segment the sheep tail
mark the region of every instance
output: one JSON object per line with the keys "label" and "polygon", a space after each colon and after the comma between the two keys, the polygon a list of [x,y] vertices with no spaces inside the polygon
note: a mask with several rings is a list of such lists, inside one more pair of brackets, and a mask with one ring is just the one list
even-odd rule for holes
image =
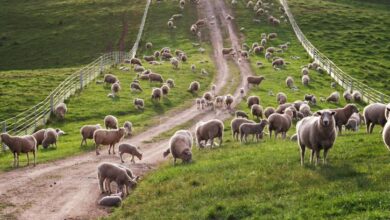
{"label": "sheep tail", "polygon": [[167,157],[170,153],[170,149],[168,148],[163,154],[164,157]]}

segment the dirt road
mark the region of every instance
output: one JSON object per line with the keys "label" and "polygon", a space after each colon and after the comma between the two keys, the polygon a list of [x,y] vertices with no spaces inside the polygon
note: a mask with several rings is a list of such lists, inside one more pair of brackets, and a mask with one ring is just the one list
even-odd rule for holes
{"label": "dirt road", "polygon": [[[101,155],[97,156],[92,152],[58,161],[40,164],[35,167],[22,168],[11,172],[7,172],[0,175],[0,204],[6,208],[1,209],[0,218],[6,217],[24,219],[89,219],[107,215],[109,210],[97,205],[97,201],[101,196],[97,183],[96,166],[103,161],[110,161],[119,162],[118,155],[108,155],[106,150],[102,150]],[[156,126],[130,139],[123,140],[142,147],[144,157],[142,162],[130,166],[136,175],[141,175],[155,168],[163,160],[162,153],[167,147],[167,140],[147,144],[143,142],[153,138],[166,131],[195,118],[202,120],[207,120],[213,118],[225,119],[231,116],[227,111],[217,115],[213,111],[201,112],[194,106],[178,113]],[[217,94],[231,78],[226,60],[221,53],[224,40],[221,33],[221,26],[226,28],[229,34],[228,40],[235,49],[240,47],[239,38],[233,24],[224,17],[229,12],[223,0],[203,1],[198,7],[200,17],[206,17],[210,20],[216,19],[219,21],[212,23],[208,23],[210,38],[214,51],[214,62],[217,68],[217,74],[215,82],[217,86]],[[242,62],[238,65],[242,79],[252,73],[249,64]],[[240,102],[239,88],[244,87],[245,83],[243,79],[234,94],[236,99],[233,106]],[[126,164],[130,163],[126,159]]]}

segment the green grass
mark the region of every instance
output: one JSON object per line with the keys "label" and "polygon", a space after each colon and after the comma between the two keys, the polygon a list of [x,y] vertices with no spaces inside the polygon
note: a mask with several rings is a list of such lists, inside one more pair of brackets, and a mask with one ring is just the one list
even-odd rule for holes
{"label": "green grass", "polygon": [[290,0],[289,5],[300,27],[310,41],[322,52],[332,60],[343,70],[347,73],[372,87],[388,95],[390,94],[389,90],[390,80],[388,71],[390,68],[390,47],[388,43],[390,40],[390,6],[389,1],[371,1],[349,0],[316,0],[312,1],[300,0]]}
{"label": "green grass", "polygon": [[[172,166],[172,159],[145,177],[139,186],[108,219],[159,219],[163,218],[176,219],[324,219],[328,218],[343,219],[387,219],[390,215],[390,195],[388,191],[389,170],[388,153],[382,142],[379,132],[380,128],[376,128],[373,134],[366,135],[363,128],[357,133],[348,132],[338,137],[328,156],[328,165],[311,166],[308,159],[310,152],[306,153],[306,165],[301,168],[298,146],[295,142],[271,139],[267,137],[259,143],[240,144],[231,138],[230,121],[225,121],[224,145],[215,149],[198,150],[195,146],[193,153],[194,162],[190,164]],[[293,31],[286,23],[277,28],[264,24],[259,25],[252,22],[252,12],[245,8],[241,1],[234,11],[238,27],[245,27],[244,39],[248,44],[259,40],[261,32],[278,32],[279,39],[270,44],[274,46],[289,41],[291,45],[287,53],[279,54],[291,63],[284,70],[276,71],[261,57],[251,57],[251,62],[255,70],[255,62],[259,60],[265,63],[265,68],[254,71],[259,75],[263,75],[267,78],[260,87],[252,89],[250,93],[260,96],[262,106],[277,106],[275,97],[267,95],[270,90],[275,94],[280,91],[285,92],[291,102],[297,99],[302,99],[305,93],[313,93],[318,97],[327,95],[333,91],[330,87],[330,76],[309,72],[313,82],[307,89],[300,85],[300,66],[306,64],[310,61],[304,51],[295,38]],[[284,81],[288,75],[293,76],[300,91],[293,92],[286,88]],[[333,108],[344,105],[343,101],[339,104],[320,103],[313,111],[324,108]],[[243,102],[238,108],[250,112]],[[295,133],[295,125],[289,130],[289,135]],[[300,56],[300,60],[293,60],[290,56]]]}
{"label": "green grass", "polygon": [[[154,125],[159,123],[159,116],[170,111],[174,111],[178,108],[184,108],[192,104],[192,100],[196,96],[186,91],[190,83],[195,80],[201,82],[201,90],[198,95],[202,95],[202,91],[208,90],[210,84],[214,77],[215,70],[209,55],[210,51],[207,41],[202,46],[208,50],[204,54],[200,54],[197,49],[192,47],[192,42],[197,42],[193,38],[187,27],[197,19],[196,15],[196,11],[191,8],[187,7],[184,13],[188,16],[182,18],[182,20],[176,24],[177,28],[174,32],[161,28],[166,22],[172,14],[179,13],[180,9],[171,2],[167,2],[157,5],[152,5],[150,9],[150,17],[148,17],[146,27],[147,33],[144,42],[149,41],[153,42],[155,49],[159,49],[166,46],[176,49],[180,42],[180,48],[188,54],[189,62],[180,64],[180,70],[174,70],[169,62],[164,62],[163,65],[153,66],[144,62],[145,68],[150,69],[154,72],[162,74],[165,80],[171,78],[175,80],[176,87],[171,90],[169,95],[159,103],[152,102],[150,98],[152,88],[161,86],[157,83],[150,84],[148,80],[140,82],[144,92],[140,93],[130,93],[130,83],[137,77],[134,71],[125,72],[115,68],[108,70],[119,78],[122,88],[119,97],[112,99],[107,97],[107,94],[111,92],[110,87],[99,84],[93,82],[89,85],[80,93],[78,93],[66,101],[68,108],[68,112],[65,121],[59,121],[53,118],[46,127],[62,128],[68,135],[60,136],[58,144],[58,149],[39,150],[38,155],[38,161],[42,162],[54,160],[82,153],[86,151],[90,151],[94,149],[94,144],[90,141],[87,147],[79,147],[81,141],[81,137],[79,131],[82,126],[88,124],[94,124],[98,123],[103,124],[104,117],[109,114],[117,116],[121,125],[127,120],[132,122],[136,133]],[[0,170],[7,170],[11,169],[12,161],[12,156],[9,152],[0,154]],[[131,102],[137,97],[145,99],[145,111],[140,111],[136,110]],[[199,71],[193,73],[190,67],[192,62],[196,63]],[[205,76],[200,73],[200,68],[205,68],[210,75]],[[26,158],[21,155],[21,165],[25,164]],[[172,39],[169,41],[159,41],[159,39]],[[201,59],[208,62],[200,64]],[[103,75],[96,79],[102,81]]]}

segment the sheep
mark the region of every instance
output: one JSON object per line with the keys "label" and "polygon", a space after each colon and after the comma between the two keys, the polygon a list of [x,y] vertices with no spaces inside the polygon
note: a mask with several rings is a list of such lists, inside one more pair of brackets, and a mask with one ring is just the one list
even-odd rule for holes
{"label": "sheep", "polygon": [[65,114],[66,114],[68,109],[67,108],[66,104],[64,103],[60,103],[57,105],[56,106],[54,110],[54,112],[56,116],[57,117],[62,120],[65,118]]}
{"label": "sheep", "polygon": [[259,8],[256,12],[256,15],[260,16],[260,15],[264,14],[265,10],[263,8]]}
{"label": "sheep", "polygon": [[330,97],[329,95],[326,99],[327,102],[339,103],[339,100],[340,96],[339,92],[336,91],[332,93],[331,92]]}
{"label": "sheep", "polygon": [[156,82],[163,83],[164,79],[163,78],[160,74],[156,73],[150,73],[149,75],[148,73],[149,79],[149,80],[152,84],[152,82]]}
{"label": "sheep", "polygon": [[268,126],[270,138],[272,138],[272,131],[275,131],[275,140],[277,137],[278,133],[282,133],[282,138],[285,139],[287,131],[290,129],[292,123],[293,113],[290,108],[287,108],[284,112],[284,114],[276,113],[271,114],[268,119],[269,124]]}
{"label": "sheep", "polygon": [[316,97],[314,95],[310,94],[305,94],[304,99],[305,101],[309,101],[311,104],[316,105],[317,101]]}
{"label": "sheep", "polygon": [[171,60],[169,59],[173,58],[172,54],[168,52],[164,52],[162,53],[161,54],[161,59],[166,60]]}
{"label": "sheep", "polygon": [[266,78],[262,76],[248,76],[247,79],[247,84],[249,89],[250,85],[252,85],[259,86],[261,82]]}
{"label": "sheep", "polygon": [[134,157],[136,157],[140,160],[142,160],[142,158],[143,154],[138,150],[139,148],[130,144],[124,143],[123,143],[119,145],[118,149],[120,156],[121,162],[124,163],[123,157],[122,159],[123,154],[127,153],[131,155],[132,157],[131,162],[134,163],[135,163]]}
{"label": "sheep", "polygon": [[228,110],[229,109],[231,108],[231,104],[235,101],[234,100],[233,96],[229,94],[230,95],[226,95],[225,98],[224,102],[225,100],[225,104]]}
{"label": "sheep", "polygon": [[265,59],[267,59],[269,61],[272,57],[273,56],[272,53],[268,52],[266,52],[265,55]]}
{"label": "sheep", "polygon": [[280,104],[285,104],[287,101],[287,97],[285,93],[281,92],[279,92],[276,97],[277,102]]}
{"label": "sheep", "polygon": [[273,54],[276,50],[276,48],[274,47],[268,47],[266,50],[266,52]]}
{"label": "sheep", "polygon": [[304,86],[308,86],[308,85],[310,81],[310,77],[307,75],[303,75],[302,78],[302,83]]}
{"label": "sheep", "polygon": [[160,101],[161,98],[163,94],[162,90],[159,88],[153,88],[151,97],[153,101],[154,100]]}
{"label": "sheep", "polygon": [[238,140],[239,136],[239,127],[244,123],[255,123],[254,121],[243,118],[234,118],[231,122],[231,126],[233,139]]}
{"label": "sheep", "polygon": [[191,67],[191,71],[194,72],[196,71],[196,67],[195,64],[192,64]]}
{"label": "sheep", "polygon": [[240,50],[239,52],[240,56],[244,58],[244,59],[248,59],[249,57],[249,52],[248,51]]}
{"label": "sheep", "polygon": [[275,109],[272,107],[268,107],[264,110],[264,114],[265,118],[267,118],[268,119],[270,115],[273,115],[271,114],[275,113]]}
{"label": "sheep", "polygon": [[123,125],[123,128],[125,128],[126,134],[126,136],[130,136],[132,133],[132,128],[133,126],[131,122],[129,121],[125,121]]}
{"label": "sheep", "polygon": [[107,130],[108,129],[117,129],[118,127],[118,121],[116,117],[111,115],[106,115],[108,116],[105,116],[104,120],[104,124]]}
{"label": "sheep", "polygon": [[[224,127],[223,122],[217,119],[213,119],[205,122],[202,121],[197,123],[196,128],[196,137],[197,143],[200,148],[204,148],[209,140],[211,141],[211,149],[214,145],[214,138],[218,138],[219,140],[219,146],[221,146],[223,139],[223,135]],[[202,144],[202,141],[204,141],[205,145]]]}
{"label": "sheep", "polygon": [[308,104],[308,101],[305,101],[298,100],[294,101],[293,105],[295,109],[299,111],[301,105],[304,104]]}
{"label": "sheep", "polygon": [[212,99],[212,94],[209,92],[207,92],[203,94],[203,98],[207,100],[207,101],[211,101]]}
{"label": "sheep", "polygon": [[295,109],[294,105],[290,103],[287,103],[279,105],[277,109],[276,108],[275,112],[280,114],[284,113],[285,110],[290,107],[294,107],[294,109]]}
{"label": "sheep", "polygon": [[156,59],[160,57],[161,54],[160,51],[155,51],[153,54],[153,55]]}
{"label": "sheep", "polygon": [[305,118],[298,122],[296,129],[298,137],[298,144],[300,148],[301,165],[304,166],[304,158],[306,146],[307,147],[312,150],[310,161],[311,163],[313,159],[315,153],[316,155],[316,159],[315,164],[317,165],[319,160],[320,150],[324,148],[324,160],[323,162],[325,165],[327,156],[329,150],[333,145],[336,138],[336,134],[335,121],[334,116],[336,113],[330,110],[323,110],[316,113],[320,116],[313,116]]}
{"label": "sheep", "polygon": [[351,102],[353,98],[350,92],[349,91],[345,91],[343,94],[343,96],[346,102]]}
{"label": "sheep", "polygon": [[144,67],[137,64],[134,66],[134,71],[137,72],[141,72],[145,71],[145,68]]}
{"label": "sheep", "polygon": [[127,170],[122,166],[117,165],[117,164],[107,162],[103,162],[98,165],[97,170],[98,168],[98,172],[99,187],[102,193],[105,193],[106,191],[104,184],[105,181],[108,182],[108,190],[110,194],[111,192],[110,184],[113,180],[117,185],[119,190],[124,194],[125,190],[126,191],[128,195],[130,188],[134,188],[137,184],[136,180],[137,182],[138,177],[133,178],[129,176]]}
{"label": "sheep", "polygon": [[250,134],[252,134],[254,139],[255,136],[256,138],[257,143],[263,136],[263,131],[265,127],[268,123],[268,121],[264,119],[265,120],[262,120],[258,123],[245,123],[241,124],[239,128],[240,138],[241,143],[243,142],[247,142],[247,136]]}
{"label": "sheep", "polygon": [[136,109],[140,110],[144,109],[144,100],[139,98],[135,98],[133,102],[134,105]]}
{"label": "sheep", "polygon": [[272,63],[273,68],[278,68],[282,67],[286,64],[284,60],[285,59],[280,58],[276,58],[278,59],[275,59]]}
{"label": "sheep", "polygon": [[175,86],[174,80],[172,79],[167,79],[167,81],[166,82],[169,87],[170,88],[174,88]]}
{"label": "sheep", "polygon": [[264,47],[262,46],[258,46],[254,48],[253,51],[254,53],[258,55],[262,53],[264,51]]}
{"label": "sheep", "polygon": [[302,103],[299,108],[299,112],[303,114],[302,115],[303,117],[307,117],[312,115],[310,106],[308,104],[304,103]]}
{"label": "sheep", "polygon": [[83,144],[83,141],[87,146],[87,139],[93,139],[93,135],[96,130],[102,128],[99,123],[95,125],[85,125],[80,129],[80,133],[82,137],[82,140],[80,146],[84,145]]}
{"label": "sheep", "polygon": [[179,61],[174,57],[170,59],[170,63],[172,64],[173,68],[174,69],[178,69]]}
{"label": "sheep", "polygon": [[290,76],[289,75],[286,79],[286,86],[291,89],[292,88],[294,87],[294,81],[292,77]]}
{"label": "sheep", "polygon": [[236,118],[240,117],[243,118],[247,118],[248,120],[248,115],[243,111],[239,111],[238,109],[235,113]]}
{"label": "sheep", "polygon": [[149,74],[138,74],[137,77],[138,79],[143,80],[149,80]]}
{"label": "sheep", "polygon": [[262,47],[263,46],[264,47],[266,45],[267,41],[267,39],[263,38],[260,43]]}
{"label": "sheep", "polygon": [[131,91],[138,91],[142,92],[143,90],[139,83],[133,82],[130,84],[130,87]]}
{"label": "sheep", "polygon": [[304,68],[303,67],[301,71],[302,75],[309,75],[309,69],[305,67]]}
{"label": "sheep", "polygon": [[104,77],[104,82],[110,84],[112,84],[118,82],[118,79],[115,75],[111,74],[105,74]]}
{"label": "sheep", "polygon": [[174,24],[173,21],[169,20],[167,23],[168,28],[173,29],[174,28]]}
{"label": "sheep", "polygon": [[121,204],[122,200],[121,196],[115,195],[110,195],[112,196],[107,196],[103,197],[99,200],[98,204],[102,206],[107,206],[111,207],[114,206],[119,206]]}
{"label": "sheep", "polygon": [[256,117],[258,121],[260,116],[260,118],[263,118],[263,107],[257,104],[255,104],[251,106],[251,113],[253,117],[257,116]]}
{"label": "sheep", "polygon": [[46,129],[44,134],[44,138],[42,142],[42,147],[44,148],[48,148],[50,144],[51,145],[55,145],[56,149],[57,148],[57,144],[56,143],[58,138],[58,134],[56,130],[51,128],[47,128],[49,129]]}
{"label": "sheep", "polygon": [[234,49],[232,48],[223,48],[222,51],[222,55],[231,55],[233,53]]}
{"label": "sheep", "polygon": [[290,141],[297,141],[298,139],[298,138],[297,134],[294,134],[290,137]]}
{"label": "sheep", "polygon": [[155,61],[155,56],[143,56],[143,59],[148,62]]}
{"label": "sheep", "polygon": [[355,102],[361,102],[362,100],[362,96],[360,92],[358,91],[354,91],[352,94],[352,96]]}
{"label": "sheep", "polygon": [[163,154],[164,157],[168,156],[171,152],[174,159],[173,165],[174,164],[175,166],[177,158],[182,159],[183,163],[187,163],[191,162],[192,158],[192,154],[191,150],[193,143],[193,138],[191,132],[187,130],[179,130],[175,132],[175,133],[170,139],[169,143],[169,147]]}
{"label": "sheep", "polygon": [[153,45],[151,42],[147,42],[145,45],[146,49],[152,49]]}
{"label": "sheep", "polygon": [[162,94],[165,96],[167,96],[170,90],[169,86],[164,84],[161,88]]}
{"label": "sheep", "polygon": [[385,113],[386,113],[386,105],[381,103],[374,103],[365,107],[363,111],[363,114],[366,125],[366,131],[371,134],[373,130],[375,125],[378,124],[384,127],[387,121]]}
{"label": "sheep", "polygon": [[126,132],[125,128],[120,128],[118,129],[113,130],[101,129],[97,129],[94,133],[93,137],[95,144],[96,155],[100,155],[99,150],[99,146],[102,145],[109,145],[109,148],[108,153],[111,154],[111,148],[113,148],[113,154],[115,154],[115,144],[121,141],[126,133]]}
{"label": "sheep", "polygon": [[251,0],[247,2],[246,7],[248,8],[252,8],[254,4],[253,1],[252,2]]}
{"label": "sheep", "polygon": [[29,152],[33,153],[34,161],[34,165],[35,167],[36,163],[37,142],[33,135],[19,136],[12,136],[7,133],[3,133],[1,134],[0,135],[0,142],[3,142],[10,150],[13,154],[14,156],[13,167],[19,167],[19,156],[22,152],[27,154],[27,167],[29,164]]}
{"label": "sheep", "polygon": [[41,145],[44,138],[44,134],[46,129],[41,129],[32,134],[32,136],[36,139],[37,145],[37,150],[40,144]]}
{"label": "sheep", "polygon": [[196,81],[192,81],[194,82],[191,82],[189,87],[188,90],[189,92],[194,93],[199,91],[200,87],[200,83]]}
{"label": "sheep", "polygon": [[353,113],[350,117],[345,125],[345,129],[347,130],[358,131],[361,123],[361,115],[358,113]]}
{"label": "sheep", "polygon": [[387,122],[384,127],[382,132],[382,136],[384,144],[386,145],[389,150],[390,150],[390,115],[388,114],[387,113],[390,112],[390,104],[386,106],[386,109]]}
{"label": "sheep", "polygon": [[121,89],[120,84],[118,83],[114,83],[113,85],[112,83],[111,90],[113,95],[115,96],[115,94],[119,92]]}
{"label": "sheep", "polygon": [[194,25],[191,25],[190,30],[193,34],[196,34],[198,32],[198,28],[196,24],[192,24]]}
{"label": "sheep", "polygon": [[204,98],[202,98],[200,99],[201,109],[204,109],[206,104],[206,99]]}
{"label": "sheep", "polygon": [[278,33],[269,33],[267,38],[270,40],[272,40],[276,39],[278,35],[276,34]]}
{"label": "sheep", "polygon": [[223,107],[224,97],[222,96],[217,96],[215,99],[215,107]]}
{"label": "sheep", "polygon": [[348,104],[343,107],[344,108],[339,108],[331,110],[331,111],[335,112],[334,118],[335,120],[335,124],[338,129],[338,131],[341,136],[342,133],[342,126],[346,124],[347,124],[348,120],[351,116],[353,113],[357,113],[359,112],[357,106],[354,104]]}
{"label": "sheep", "polygon": [[130,62],[131,65],[137,65],[142,66],[142,63],[140,59],[134,57],[134,58],[131,59]]}

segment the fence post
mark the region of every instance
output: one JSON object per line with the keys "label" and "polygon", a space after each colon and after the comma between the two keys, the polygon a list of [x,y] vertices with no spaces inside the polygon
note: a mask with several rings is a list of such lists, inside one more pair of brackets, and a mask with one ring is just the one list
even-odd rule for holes
{"label": "fence post", "polygon": [[80,72],[80,90],[84,89],[83,88],[83,72]]}
{"label": "fence post", "polygon": [[[3,124],[2,128],[3,126],[2,131],[3,133],[7,132],[7,126],[5,121],[4,120]],[[2,142],[2,148],[4,152],[6,149],[6,144],[5,146],[4,142]]]}
{"label": "fence post", "polygon": [[51,112],[54,112],[54,105],[53,94],[51,94],[50,99],[50,108]]}
{"label": "fence post", "polygon": [[34,132],[36,130],[37,126],[37,108],[35,105],[34,112]]}

